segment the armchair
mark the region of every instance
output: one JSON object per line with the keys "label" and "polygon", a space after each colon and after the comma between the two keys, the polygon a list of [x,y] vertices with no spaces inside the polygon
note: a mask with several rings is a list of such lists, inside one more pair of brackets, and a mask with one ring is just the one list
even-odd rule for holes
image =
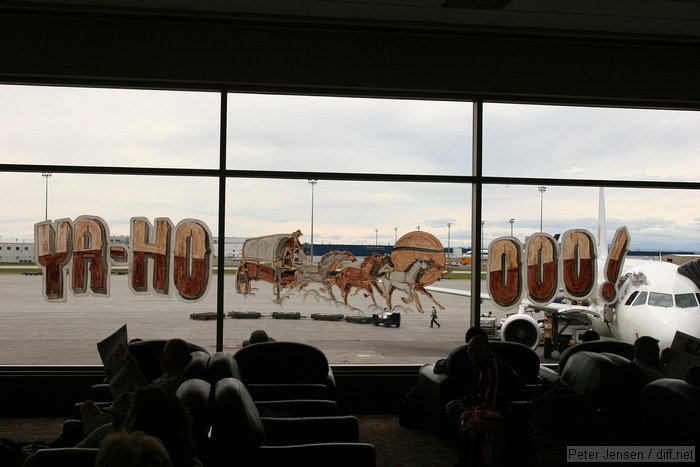
{"label": "armchair", "polygon": [[569,357],[561,373],[561,381],[573,391],[583,394],[600,418],[602,425],[599,435],[608,437],[613,436],[617,439],[624,438],[635,438],[639,431],[641,421],[642,391],[646,383],[642,371],[631,361],[615,353],[579,351]]}
{"label": "armchair", "polygon": [[32,457],[33,467],[62,467],[66,466],[77,467],[94,467],[96,458],[100,449],[92,448],[49,448],[47,449],[39,449]]}
{"label": "armchair", "polygon": [[294,465],[317,466],[327,465],[354,466],[375,466],[376,458],[374,445],[359,442],[359,430],[357,418],[350,416],[298,418],[273,418],[261,417],[253,399],[242,382],[233,378],[224,378],[217,383],[214,389],[211,438],[212,466],[245,465]]}
{"label": "armchair", "polygon": [[[449,401],[464,398],[467,389],[471,383],[473,368],[468,356],[467,345],[462,345],[452,350],[444,360],[444,373],[434,373],[435,364],[426,364],[420,368],[418,378],[418,395],[420,415],[425,426],[441,435],[452,431],[445,414],[445,407]],[[536,387],[544,383],[540,375],[540,361],[536,353],[528,347],[519,343],[495,341],[488,343],[492,353],[509,364],[534,394]]]}
{"label": "armchair", "polygon": [[633,344],[626,342],[610,339],[602,340],[583,342],[577,344],[566,348],[560,355],[558,361],[558,370],[560,374],[566,365],[567,360],[573,355],[578,352],[583,351],[601,353],[605,352],[619,355],[631,361],[634,357],[634,348]]}
{"label": "armchair", "polygon": [[334,377],[325,355],[318,349],[308,344],[284,341],[276,341],[249,345],[238,350],[234,356],[241,378],[255,401],[289,399],[316,399],[335,400],[336,385]]}
{"label": "armchair", "polygon": [[667,378],[663,378],[649,383],[644,387],[642,395],[643,399],[644,427],[645,441],[673,445],[695,445],[700,437],[700,427],[697,422],[700,418],[700,387],[683,380]]}

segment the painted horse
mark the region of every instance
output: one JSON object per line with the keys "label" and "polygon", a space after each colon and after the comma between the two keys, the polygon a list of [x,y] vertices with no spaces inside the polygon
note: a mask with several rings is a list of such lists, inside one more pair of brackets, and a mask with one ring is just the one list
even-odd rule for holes
{"label": "painted horse", "polygon": [[336,275],[329,278],[329,283],[336,285],[339,287],[345,305],[348,305],[348,298],[350,290],[354,287],[369,293],[375,306],[377,306],[373,291],[372,284],[374,277],[373,273],[378,265],[382,264],[382,257],[377,253],[372,253],[370,256],[366,257],[358,267],[347,267],[343,269]]}
{"label": "painted horse", "polygon": [[374,287],[383,295],[389,310],[393,310],[392,301],[392,295],[395,290],[400,290],[404,292],[406,296],[402,297],[402,301],[407,304],[413,302],[420,313],[424,313],[424,310],[416,292],[419,291],[427,295],[441,310],[445,308],[435,300],[430,293],[426,291],[420,279],[428,272],[436,271],[441,268],[440,264],[431,259],[421,259],[416,260],[404,271],[389,271],[378,277],[373,282]]}
{"label": "painted horse", "polygon": [[337,274],[339,267],[342,271],[346,264],[355,263],[356,259],[354,255],[347,251],[339,251],[336,250],[327,252],[323,255],[317,264],[305,265],[300,266],[297,272],[295,280],[289,287],[292,289],[302,289],[312,283],[316,282],[322,284],[322,290],[328,292],[333,300],[336,301],[332,291],[331,278]]}

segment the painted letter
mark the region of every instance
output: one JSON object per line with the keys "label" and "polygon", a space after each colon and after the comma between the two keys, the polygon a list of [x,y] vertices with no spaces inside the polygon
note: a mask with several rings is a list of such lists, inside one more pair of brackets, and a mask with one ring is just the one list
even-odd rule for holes
{"label": "painted letter", "polygon": [[200,221],[189,219],[179,222],[176,228],[174,251],[174,281],[181,298],[188,301],[198,300],[205,295],[210,281],[211,273],[211,235],[206,225]]}
{"label": "painted letter", "polygon": [[622,266],[629,250],[629,243],[630,237],[627,228],[623,226],[617,229],[615,233],[605,267],[604,276],[605,282],[601,283],[600,292],[601,297],[606,304],[614,303],[617,299],[618,290],[616,285],[620,275]]}
{"label": "painted letter", "polygon": [[71,281],[73,292],[77,295],[88,293],[88,272],[89,274],[89,291],[98,295],[109,295],[110,264],[108,260],[108,247],[109,229],[104,220],[95,216],[80,216],[74,221],[73,226],[74,235],[73,240],[73,250],[72,277]]}
{"label": "painted letter", "polygon": [[596,260],[595,242],[592,236],[588,231],[580,229],[574,229],[564,233],[562,237],[562,245],[563,281],[565,294],[570,298],[576,300],[583,300],[589,297],[595,285],[596,277]]}
{"label": "painted letter", "polygon": [[169,295],[171,243],[171,233],[173,229],[173,225],[169,218],[156,218],[156,224],[155,235],[151,232],[153,227],[147,219],[142,217],[132,217],[131,222],[131,232],[130,239],[132,255],[132,261],[130,269],[130,287],[134,293],[149,293],[148,284],[149,274],[148,259],[152,258],[154,263],[153,280],[153,289],[156,294]]}
{"label": "painted letter", "polygon": [[489,246],[488,275],[489,293],[495,305],[504,309],[510,308],[520,303],[523,289],[522,284],[522,244],[513,237],[501,237],[493,241]]}
{"label": "painted letter", "polygon": [[527,263],[526,261],[527,281],[527,288],[530,299],[534,302],[541,304],[549,304],[554,298],[557,292],[559,278],[558,273],[559,254],[558,256],[558,244],[554,238],[550,235],[545,233],[536,233],[527,240],[526,247]]}
{"label": "painted letter", "polygon": [[70,219],[65,218],[54,222],[48,220],[34,224],[36,261],[42,269],[42,290],[46,299],[50,301],[66,301],[66,296],[64,282],[65,272],[64,268],[71,261],[72,245],[72,229]]}

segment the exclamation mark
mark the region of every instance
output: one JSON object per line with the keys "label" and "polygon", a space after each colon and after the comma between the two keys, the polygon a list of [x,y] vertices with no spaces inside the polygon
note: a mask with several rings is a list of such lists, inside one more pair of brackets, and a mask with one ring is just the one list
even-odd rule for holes
{"label": "exclamation mark", "polygon": [[624,226],[617,229],[614,236],[606,262],[604,273],[605,280],[600,288],[600,293],[602,298],[605,303],[610,304],[614,303],[617,299],[617,289],[616,285],[621,273],[621,269],[629,249],[629,232]]}

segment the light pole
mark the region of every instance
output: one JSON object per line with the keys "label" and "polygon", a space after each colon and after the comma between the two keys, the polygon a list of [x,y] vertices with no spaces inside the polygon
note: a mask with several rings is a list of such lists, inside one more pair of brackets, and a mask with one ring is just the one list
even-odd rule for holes
{"label": "light pole", "polygon": [[394,227],[395,235],[395,244],[397,241],[397,231],[398,227]]}
{"label": "light pole", "polygon": [[375,245],[378,245],[378,228],[375,228]]}
{"label": "light pole", "polygon": [[451,256],[450,237],[450,231],[452,223],[447,222],[448,232],[448,264],[451,264]]}
{"label": "light pole", "polygon": [[420,225],[419,225],[416,227],[419,232],[420,230]]}
{"label": "light pole", "polygon": [[45,179],[45,220],[48,220],[48,183],[49,179],[52,175],[52,173],[50,172],[42,172],[42,177],[46,178]]}
{"label": "light pole", "polygon": [[314,253],[314,195],[314,188],[318,181],[317,179],[309,179],[308,182],[311,186],[311,229],[310,244],[311,242],[310,253],[311,260],[313,263]]}
{"label": "light pole", "polygon": [[513,235],[513,225],[515,220],[516,219],[512,218],[509,220],[510,226],[510,232],[511,238]]}
{"label": "light pole", "polygon": [[542,224],[543,214],[543,194],[546,190],[546,186],[539,186],[538,189],[540,193],[541,197],[541,203],[540,222],[540,232],[544,231],[543,230]]}

